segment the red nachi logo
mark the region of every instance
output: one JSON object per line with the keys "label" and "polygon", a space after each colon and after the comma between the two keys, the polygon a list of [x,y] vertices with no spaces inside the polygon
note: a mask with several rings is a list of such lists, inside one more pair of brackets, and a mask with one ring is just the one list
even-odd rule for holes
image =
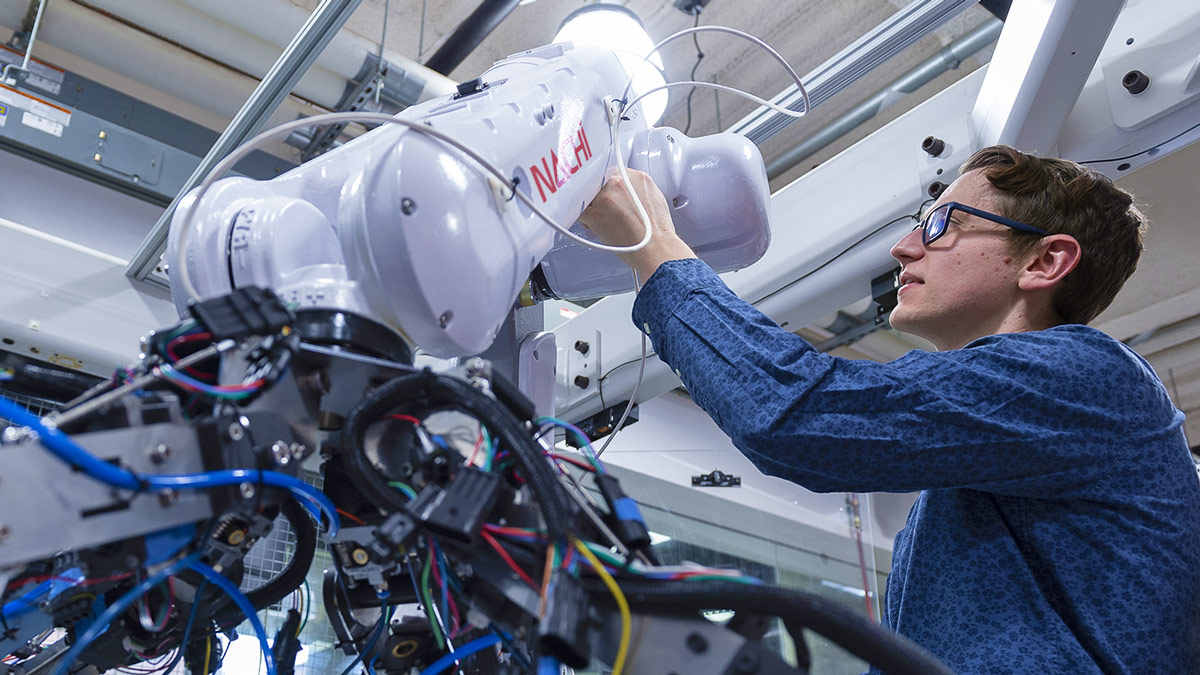
{"label": "red nachi logo", "polygon": [[[544,204],[547,200],[546,190],[552,195],[568,181],[593,155],[581,120],[578,132],[574,138],[564,138],[560,148],[561,156],[552,149],[549,158],[541,157],[541,166],[534,165],[530,167],[530,172]],[[573,150],[574,165],[569,162]]]}

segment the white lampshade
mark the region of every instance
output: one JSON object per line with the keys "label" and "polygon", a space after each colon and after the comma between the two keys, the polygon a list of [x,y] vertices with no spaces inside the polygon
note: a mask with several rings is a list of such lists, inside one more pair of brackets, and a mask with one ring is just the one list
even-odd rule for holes
{"label": "white lampshade", "polygon": [[[634,96],[664,84],[663,63],[658,53],[651,55],[648,61],[642,61],[655,45],[634,13],[623,6],[605,3],[588,4],[567,16],[553,42],[571,42],[577,45],[599,46],[613,50],[618,56],[627,73],[636,72],[631,89]],[[662,117],[667,105],[668,93],[664,90],[652,94],[641,102],[648,124],[653,125]]]}

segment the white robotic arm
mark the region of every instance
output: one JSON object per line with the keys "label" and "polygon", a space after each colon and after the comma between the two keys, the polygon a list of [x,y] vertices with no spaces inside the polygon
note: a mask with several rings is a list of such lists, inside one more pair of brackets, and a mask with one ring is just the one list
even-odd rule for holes
{"label": "white robotic arm", "polygon": [[[476,354],[488,348],[533,269],[542,292],[574,300],[632,289],[632,275],[615,257],[560,236],[484,167],[444,141],[410,127],[388,124],[268,182],[235,177],[216,182],[197,203],[193,192],[176,213],[167,247],[172,278],[184,266],[201,299],[226,294],[236,286],[267,286],[298,307],[346,311],[388,326],[427,352],[440,357]],[[460,141],[510,178],[524,195],[560,227],[570,226],[600,188],[619,155],[629,166],[649,171],[672,204],[679,233],[720,272],[743,267],[762,257],[769,239],[767,177],[757,148],[743,137],[724,134],[693,140],[672,129],[648,129],[638,105],[618,113],[627,75],[613,53],[603,50],[556,44],[507,58],[450,97],[428,101],[399,115]],[[173,284],[174,301],[182,313],[190,299],[182,284]],[[616,142],[610,121],[613,113],[623,115]]]}

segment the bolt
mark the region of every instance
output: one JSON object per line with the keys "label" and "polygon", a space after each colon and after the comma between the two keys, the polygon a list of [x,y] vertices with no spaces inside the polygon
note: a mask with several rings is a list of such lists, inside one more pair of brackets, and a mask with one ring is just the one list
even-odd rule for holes
{"label": "bolt", "polygon": [[158,494],[158,499],[161,506],[165,507],[169,507],[178,501],[179,496],[177,491],[170,488],[161,490]]}
{"label": "bolt", "polygon": [[1122,78],[1122,85],[1131,95],[1138,95],[1145,91],[1149,86],[1151,82],[1150,78],[1145,74],[1138,70],[1131,70]]}
{"label": "bolt", "polygon": [[170,448],[164,444],[148,449],[148,454],[152,463],[156,465],[160,465],[164,463],[170,458],[171,452]]}
{"label": "bolt", "polygon": [[0,544],[5,543],[11,535],[11,531],[10,527],[6,524],[0,523]]}
{"label": "bolt", "polygon": [[307,447],[303,444],[297,443],[293,443],[289,446],[289,450],[292,459],[298,461],[302,459],[307,451]]}
{"label": "bolt", "polygon": [[401,201],[401,210],[404,215],[412,215],[416,209],[416,203],[410,198],[404,197]]}
{"label": "bolt", "polygon": [[933,181],[928,187],[927,191],[930,197],[935,198],[939,197],[945,190],[948,186],[940,181]]}
{"label": "bolt", "polygon": [[447,310],[440,316],[438,321],[439,325],[442,329],[446,328],[453,317],[453,311]]}
{"label": "bolt", "polygon": [[937,157],[941,155],[945,148],[945,144],[943,140],[934,136],[928,136],[922,141],[921,148],[928,154],[933,157]]}
{"label": "bolt", "polygon": [[228,438],[233,441],[240,441],[244,435],[244,428],[237,422],[231,423],[227,431]]}
{"label": "bolt", "polygon": [[254,485],[249,482],[243,482],[239,484],[239,489],[241,496],[245,499],[252,499],[256,493]]}
{"label": "bolt", "polygon": [[271,447],[272,456],[277,464],[282,467],[290,463],[292,456],[290,446],[282,441],[276,441]]}
{"label": "bolt", "polygon": [[756,652],[744,651],[736,657],[732,667],[733,671],[737,673],[752,673],[758,670],[760,665],[760,660]]}
{"label": "bolt", "polygon": [[590,379],[586,376],[581,375],[577,375],[574,379],[574,384],[578,387],[582,389],[587,389],[590,383]]}
{"label": "bolt", "polygon": [[686,637],[685,644],[690,650],[698,654],[704,653],[708,647],[708,642],[701,634],[693,632]]}
{"label": "bolt", "polygon": [[586,355],[589,351],[590,347],[589,343],[583,340],[577,340],[574,344],[574,349],[582,355]]}

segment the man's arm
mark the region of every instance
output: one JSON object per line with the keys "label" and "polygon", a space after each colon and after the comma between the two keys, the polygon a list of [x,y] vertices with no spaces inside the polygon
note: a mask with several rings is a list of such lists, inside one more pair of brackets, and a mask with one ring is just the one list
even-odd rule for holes
{"label": "man's arm", "polygon": [[[1094,381],[1118,376],[1110,370],[1129,366],[1120,353],[1101,344],[1076,344],[1077,335],[987,339],[985,345],[939,354],[915,352],[889,364],[841,359],[823,354],[734,295],[704,263],[648,247],[628,260],[648,276],[634,309],[634,323],[648,333],[660,357],[678,371],[696,401],[761,469],[819,491],[901,491],[945,487],[971,487],[1003,493],[1048,496],[1084,495],[1112,469],[1114,438],[1133,443],[1178,430],[1171,406],[1113,406],[1083,394]],[[606,195],[615,203],[586,213],[584,221],[607,240],[625,244],[641,237],[636,218],[620,208],[624,188]],[[1114,418],[1112,410],[1162,410],[1152,419]],[[1134,395],[1161,395],[1153,386],[1138,386]],[[1077,351],[1094,346],[1097,356],[1078,357]]]}

